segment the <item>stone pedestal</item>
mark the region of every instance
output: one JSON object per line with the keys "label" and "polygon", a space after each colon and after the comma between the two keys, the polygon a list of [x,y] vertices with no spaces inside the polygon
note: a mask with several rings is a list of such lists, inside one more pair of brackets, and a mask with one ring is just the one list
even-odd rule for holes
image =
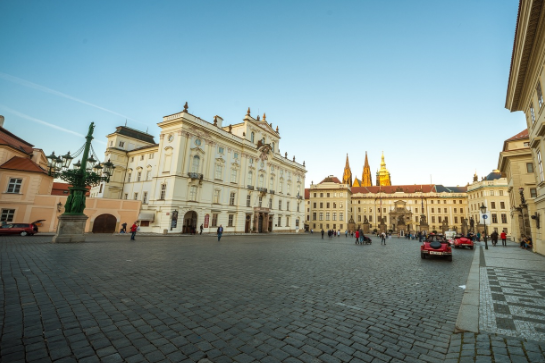
{"label": "stone pedestal", "polygon": [[86,215],[67,215],[63,214],[58,217],[59,221],[56,234],[53,238],[52,243],[76,243],[85,241],[85,225],[88,218]]}
{"label": "stone pedestal", "polygon": [[368,234],[370,230],[369,223],[363,223],[363,232],[366,234]]}
{"label": "stone pedestal", "polygon": [[420,231],[422,232],[427,231],[425,232],[429,232],[429,226],[430,225],[421,223],[419,226]]}

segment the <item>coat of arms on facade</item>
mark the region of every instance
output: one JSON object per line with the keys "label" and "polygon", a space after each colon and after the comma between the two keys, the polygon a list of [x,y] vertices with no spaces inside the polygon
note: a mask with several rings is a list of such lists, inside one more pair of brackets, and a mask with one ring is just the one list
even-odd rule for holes
{"label": "coat of arms on facade", "polygon": [[257,144],[257,148],[259,152],[260,150],[260,154],[259,158],[264,161],[267,160],[268,160],[268,154],[271,152],[272,148],[270,144],[266,144],[261,141],[263,140],[259,140]]}

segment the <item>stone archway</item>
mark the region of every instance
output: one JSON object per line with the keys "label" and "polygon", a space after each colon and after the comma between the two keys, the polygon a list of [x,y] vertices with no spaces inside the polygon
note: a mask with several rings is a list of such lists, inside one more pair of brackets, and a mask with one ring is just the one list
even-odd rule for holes
{"label": "stone archway", "polygon": [[196,233],[197,227],[197,213],[194,211],[188,211],[184,216],[183,220],[183,224],[182,233]]}
{"label": "stone archway", "polygon": [[92,232],[95,233],[113,233],[116,231],[117,219],[116,217],[110,214],[102,214],[97,217],[94,222]]}

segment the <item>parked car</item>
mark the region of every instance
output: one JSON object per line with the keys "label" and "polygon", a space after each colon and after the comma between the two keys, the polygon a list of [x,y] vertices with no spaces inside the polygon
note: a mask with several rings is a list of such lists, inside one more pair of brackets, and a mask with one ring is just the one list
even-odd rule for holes
{"label": "parked car", "polygon": [[426,237],[421,246],[421,258],[424,259],[428,256],[434,256],[445,257],[448,261],[452,261],[452,250],[450,245],[443,235],[437,235],[432,233]]}
{"label": "parked car", "polygon": [[39,220],[32,223],[14,223],[12,222],[0,225],[0,235],[14,235],[18,234],[22,236],[33,235],[38,232],[38,225],[40,225],[43,220]]}
{"label": "parked car", "polygon": [[464,236],[460,234],[457,234],[454,239],[454,247],[457,248],[464,248],[468,247],[471,249],[475,248],[474,247],[473,241],[471,239]]}

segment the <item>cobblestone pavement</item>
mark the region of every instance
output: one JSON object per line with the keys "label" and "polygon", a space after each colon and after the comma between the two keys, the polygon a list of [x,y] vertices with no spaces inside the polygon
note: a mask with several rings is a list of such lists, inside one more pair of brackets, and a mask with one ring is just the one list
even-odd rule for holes
{"label": "cobblestone pavement", "polygon": [[[297,236],[225,236],[219,244],[214,238],[196,236],[182,239],[138,236],[136,242],[129,242],[128,237],[91,236],[85,244],[50,244],[51,237],[0,237],[1,283],[0,362],[141,362],[333,362],[437,362],[481,359],[477,354],[482,335],[461,334],[452,335],[462,296],[473,254],[471,250],[454,250],[454,262],[437,259],[420,259],[418,242],[392,238],[383,247],[376,239],[372,245],[356,246],[349,237],[322,239],[316,234]],[[524,358],[530,358],[532,350],[523,345]],[[494,335],[484,335],[492,347]]]}

